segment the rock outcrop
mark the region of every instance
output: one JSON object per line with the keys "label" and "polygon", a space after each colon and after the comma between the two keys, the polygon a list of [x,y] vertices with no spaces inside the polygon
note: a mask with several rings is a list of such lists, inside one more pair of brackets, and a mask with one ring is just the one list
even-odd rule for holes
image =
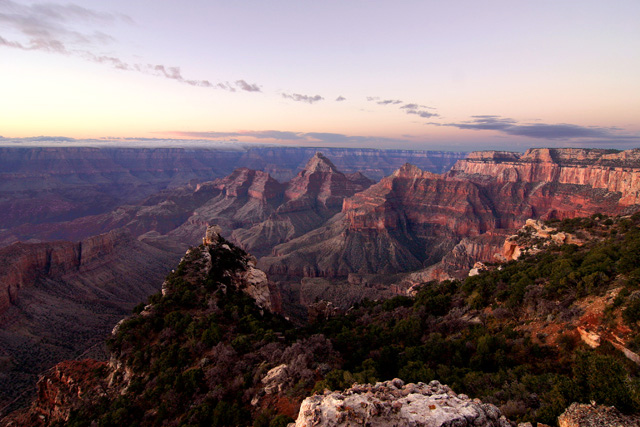
{"label": "rock outcrop", "polygon": [[566,244],[572,244],[581,245],[585,242],[571,233],[559,232],[553,227],[544,225],[540,220],[528,219],[523,227],[515,234],[508,237],[505,241],[503,246],[502,253],[498,255],[498,259],[503,262],[514,260],[518,259],[522,253],[526,252],[530,254],[534,254],[540,251],[544,247],[553,244],[561,245]]}
{"label": "rock outcrop", "polygon": [[586,404],[572,403],[560,417],[559,415],[558,422],[559,427],[640,427],[640,416],[631,416],[622,414],[614,407],[609,407],[592,404],[593,405]]}
{"label": "rock outcrop", "polygon": [[34,426],[47,425],[53,421],[67,421],[72,411],[77,410],[84,400],[92,399],[96,400],[107,397],[107,386],[105,382],[95,381],[96,372],[107,371],[107,363],[91,360],[83,360],[81,361],[64,361],[52,368],[37,382],[37,399],[28,411],[22,411],[14,415],[14,419],[7,422],[6,426],[19,425],[29,425]]}
{"label": "rock outcrop", "polygon": [[455,393],[447,386],[435,381],[429,383],[405,384],[399,379],[370,385],[355,384],[350,388],[341,392],[327,392],[323,395],[318,395],[307,398],[302,403],[295,427],[332,427],[358,425],[366,425],[378,427],[404,426],[429,427],[459,426],[492,427],[507,427],[511,425],[494,405],[483,403],[476,399],[472,400],[465,395]]}
{"label": "rock outcrop", "polygon": [[[256,304],[260,307],[273,312],[281,312],[281,298],[278,294],[277,287],[267,279],[267,275],[256,267],[257,260],[252,256],[246,255],[241,259],[245,266],[244,270],[232,283],[255,300]],[[232,250],[220,234],[221,230],[219,226],[210,226],[206,230],[203,240],[203,249],[195,248],[188,250],[187,255],[197,251],[201,252],[201,257],[206,261],[203,269],[198,273],[201,275],[200,280],[208,275],[212,267],[211,258],[211,251],[224,252],[229,252],[229,256],[237,256],[237,254],[231,254]]]}

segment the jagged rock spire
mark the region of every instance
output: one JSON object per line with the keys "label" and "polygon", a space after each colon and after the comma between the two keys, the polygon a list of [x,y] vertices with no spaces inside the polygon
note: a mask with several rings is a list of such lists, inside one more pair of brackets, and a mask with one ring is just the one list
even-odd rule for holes
{"label": "jagged rock spire", "polygon": [[218,243],[220,239],[222,230],[220,226],[216,225],[211,225],[213,226],[208,226],[205,233],[205,237],[203,237],[203,245],[210,245]]}

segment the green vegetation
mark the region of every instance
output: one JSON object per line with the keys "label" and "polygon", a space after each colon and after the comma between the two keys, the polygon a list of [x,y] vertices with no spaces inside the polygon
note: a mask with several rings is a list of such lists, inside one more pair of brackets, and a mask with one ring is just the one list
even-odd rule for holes
{"label": "green vegetation", "polygon": [[[567,330],[548,344],[543,333],[532,337],[525,327],[528,319],[571,321],[582,315],[572,304],[580,298],[600,296],[613,287],[624,288],[604,313],[612,319],[618,312],[636,335],[631,346],[639,347],[640,296],[637,290],[640,277],[640,214],[621,220],[595,214],[592,218],[567,220],[551,224],[561,230],[598,236],[598,240],[580,247],[573,245],[556,246],[465,280],[425,284],[414,298],[400,296],[381,302],[363,301],[346,314],[300,327],[257,307],[252,299],[234,285],[238,273],[246,267],[246,254],[230,245],[230,250],[221,246],[195,248],[167,280],[167,294],[150,297],[150,309],[141,304],[108,342],[111,350],[133,375],[124,395],[107,399],[76,411],[67,425],[87,425],[94,419],[99,426],[130,425],[232,426],[245,425],[276,427],[286,425],[295,414],[273,403],[278,399],[264,393],[262,379],[270,369],[285,363],[288,371],[277,396],[293,407],[313,391],[348,388],[354,382],[374,382],[398,377],[410,382],[439,380],[455,390],[497,405],[514,421],[538,421],[553,425],[557,416],[571,403],[595,401],[631,412],[640,410],[639,368],[607,343],[592,351]],[[198,276],[205,250],[210,251],[213,267],[207,277]],[[251,404],[253,396],[261,398]]]}

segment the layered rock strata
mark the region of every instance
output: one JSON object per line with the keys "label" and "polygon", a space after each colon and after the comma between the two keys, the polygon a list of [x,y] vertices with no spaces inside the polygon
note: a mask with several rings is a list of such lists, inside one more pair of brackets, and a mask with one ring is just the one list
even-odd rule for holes
{"label": "layered rock strata", "polygon": [[355,273],[395,273],[430,268],[421,277],[445,278],[460,270],[466,272],[478,261],[496,261],[505,237],[512,234],[529,219],[563,219],[602,213],[612,215],[637,210],[640,187],[640,150],[613,152],[608,150],[558,149],[531,149],[524,154],[504,152],[478,152],[458,162],[449,173],[437,175],[408,164],[369,188],[344,200],[341,216],[336,216],[324,226],[274,248],[271,256],[263,258],[260,265],[269,273],[285,276],[337,277]]}

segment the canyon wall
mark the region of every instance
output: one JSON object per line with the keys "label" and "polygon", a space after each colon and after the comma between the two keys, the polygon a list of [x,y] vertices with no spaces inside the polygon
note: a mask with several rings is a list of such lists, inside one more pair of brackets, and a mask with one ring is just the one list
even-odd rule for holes
{"label": "canyon wall", "polygon": [[530,218],[543,219],[589,216],[599,212],[612,215],[635,211],[638,207],[640,187],[640,150],[625,151],[572,149],[531,149],[524,154],[496,151],[471,153],[467,159],[458,161],[450,172],[440,175],[424,171],[408,163],[376,184],[344,201],[341,217],[321,228],[275,247],[271,255],[261,260],[261,267],[272,274],[287,277],[305,276],[336,277],[356,273],[395,273],[418,270],[440,263],[437,271],[433,269],[415,277],[445,278],[448,272],[468,270],[475,261],[495,261],[494,255],[500,252],[501,241]]}
{"label": "canyon wall", "polygon": [[0,249],[0,353],[0,409],[11,403],[18,404],[28,395],[22,393],[30,388],[39,373],[61,360],[75,358],[86,352],[98,356],[104,352],[104,338],[120,318],[130,312],[133,306],[159,290],[159,285],[172,266],[179,260],[184,251],[172,252],[171,247],[159,248],[135,239],[127,230],[114,231],[75,242],[19,243]]}
{"label": "canyon wall", "polygon": [[555,149],[542,148],[527,150],[524,154],[501,152],[473,152],[466,159],[458,161],[453,167],[450,173],[450,177],[477,175],[490,177],[498,182],[522,182],[526,183],[547,182],[576,185],[620,193],[621,197],[618,203],[624,206],[640,203],[640,149],[618,152],[614,150],[594,149]]}
{"label": "canyon wall", "polygon": [[[269,172],[273,178],[283,182],[292,179],[318,149],[312,148],[261,146],[247,147],[239,146],[227,149],[182,148],[70,147],[0,147],[0,229],[27,223],[33,224],[62,221],[106,212],[121,204],[135,202],[163,189],[183,185],[193,180],[201,182],[226,176],[239,166]],[[370,178],[379,179],[409,160],[427,170],[442,172],[447,170],[458,160],[464,157],[464,153],[420,151],[330,148],[323,151],[346,173],[363,172]]]}

